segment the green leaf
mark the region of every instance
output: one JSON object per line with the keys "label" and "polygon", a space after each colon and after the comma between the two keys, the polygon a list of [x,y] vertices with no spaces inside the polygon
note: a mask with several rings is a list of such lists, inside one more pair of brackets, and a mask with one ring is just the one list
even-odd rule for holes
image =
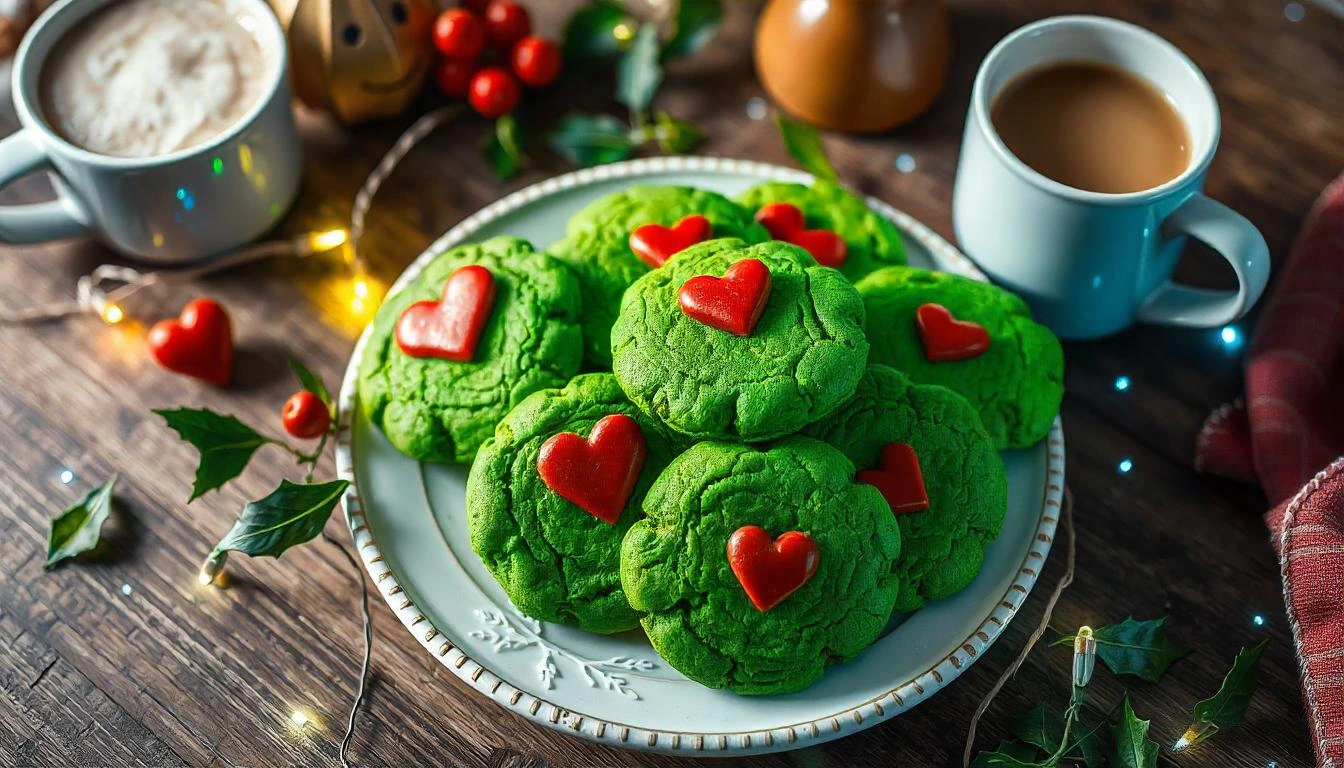
{"label": "green leaf", "polygon": [[1192,724],[1176,747],[1182,749],[1199,743],[1222,731],[1237,727],[1243,723],[1246,712],[1257,686],[1257,676],[1260,657],[1268,641],[1266,640],[1251,648],[1242,648],[1238,653],[1230,670],[1224,678],[1218,691],[1211,697],[1196,704],[1192,713]]}
{"label": "green leaf", "polygon": [[697,126],[689,122],[677,119],[664,112],[660,112],[656,114],[655,135],[658,146],[664,153],[673,154],[681,154],[689,151],[699,144],[704,138],[703,134]]}
{"label": "green leaf", "polygon": [[641,26],[635,36],[633,45],[620,59],[617,66],[617,79],[616,100],[628,107],[634,116],[646,112],[662,80],[663,74],[659,59],[659,40],[657,27],[649,22]]}
{"label": "green leaf", "polygon": [[571,15],[564,29],[563,58],[566,64],[613,58],[630,47],[630,39],[619,39],[614,32],[621,23],[631,27],[635,24],[622,4],[609,0],[598,0],[580,8]]}
{"label": "green leaf", "polygon": [[100,542],[101,530],[111,512],[114,488],[119,476],[113,475],[108,481],[88,492],[82,500],[68,508],[52,521],[49,537],[47,557],[43,567],[50,569],[60,562],[94,548]]}
{"label": "green leaf", "polygon": [[297,358],[292,355],[288,357],[290,366],[300,383],[303,389],[317,396],[327,407],[331,412],[333,404],[332,398],[323,381],[309,369]]}
{"label": "green leaf", "polygon": [[283,479],[278,488],[262,499],[248,503],[233,527],[215,547],[214,553],[236,551],[251,556],[265,556],[278,557],[289,548],[309,541],[319,535],[348,484],[345,479],[311,484],[296,484]]}
{"label": "green leaf", "polygon": [[1112,760],[1116,768],[1156,768],[1159,749],[1158,744],[1147,737],[1150,721],[1139,719],[1134,712],[1126,693],[1119,721],[1111,726],[1111,731],[1115,744]]}
{"label": "green leaf", "polygon": [[1097,725],[1086,731],[1079,732],[1081,723],[1075,723],[1074,729],[1070,734],[1070,742],[1065,752],[1065,759],[1077,761],[1081,761],[1087,768],[1104,768],[1107,763],[1104,753],[1101,738],[1098,734],[1104,723]]}
{"label": "green leaf", "polygon": [[995,751],[983,751],[977,754],[971,764],[971,768],[1038,768],[1037,758],[1038,752],[1037,748],[1021,741],[1013,740],[1002,740]]}
{"label": "green leaf", "polygon": [[722,0],[681,0],[675,15],[675,30],[671,38],[663,48],[663,55],[667,57],[681,56],[693,53],[705,45],[716,33],[721,23],[723,13]]}
{"label": "green leaf", "polygon": [[555,152],[568,161],[581,167],[586,167],[619,161],[629,156],[635,147],[625,123],[609,115],[594,115],[582,113],[570,113],[561,120],[549,137],[549,144]]}
{"label": "green leaf", "polygon": [[821,140],[820,134],[814,126],[792,120],[779,114],[776,120],[785,147],[801,168],[819,178],[833,180],[837,178],[837,174],[828,157]]}
{"label": "green leaf", "polygon": [[[1117,675],[1133,675],[1150,682],[1157,682],[1173,662],[1186,654],[1188,650],[1167,640],[1165,629],[1166,618],[1138,621],[1131,616],[1118,624],[1095,629],[1093,636],[1097,645],[1097,657]],[[1073,644],[1074,636],[1058,638],[1052,645]]]}
{"label": "green leaf", "polygon": [[189,503],[210,491],[218,488],[241,473],[257,448],[271,441],[232,416],[219,414],[207,409],[180,408],[176,409],[154,409],[181,438],[198,449],[200,457]]}
{"label": "green leaf", "polygon": [[1039,705],[1021,716],[1013,724],[1013,734],[1021,741],[1039,748],[1047,753],[1054,753],[1060,746],[1064,738],[1064,723],[1062,718],[1045,705]]}
{"label": "green leaf", "polygon": [[482,152],[499,180],[507,180],[515,176],[522,167],[525,160],[517,136],[517,122],[513,114],[499,117],[495,124],[495,130],[487,136],[482,148]]}

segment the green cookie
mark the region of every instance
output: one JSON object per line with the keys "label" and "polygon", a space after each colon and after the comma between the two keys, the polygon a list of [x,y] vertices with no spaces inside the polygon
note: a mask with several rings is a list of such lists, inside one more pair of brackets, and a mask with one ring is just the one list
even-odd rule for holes
{"label": "green cookie", "polygon": [[[359,370],[358,389],[362,405],[396,448],[419,461],[470,462],[481,444],[493,433],[496,423],[523,398],[539,389],[564,385],[580,365],[579,293],[574,276],[559,262],[534,250],[525,240],[499,236],[482,243],[458,246],[434,258],[417,280],[386,300],[374,319]],[[417,300],[439,299],[442,287],[454,270],[467,265],[482,265],[493,274],[496,290],[493,306],[471,362],[404,355],[395,341],[395,327],[404,309]]]}
{"label": "green cookie", "polygon": [[[863,331],[864,311],[855,288],[837,271],[819,266],[804,250],[777,240],[748,247],[738,239],[714,240],[691,247],[638,280],[627,292],[612,334],[613,371],[632,401],[673,430],[695,438],[759,441],[790,434],[836,409],[852,396],[866,364],[868,344]],[[678,292],[688,279],[701,275],[722,276],[731,265],[746,259],[760,259],[770,270],[772,287],[766,307],[750,336],[739,336],[701,323],[685,314],[679,304]]]}
{"label": "green cookie", "polygon": [[980,571],[986,547],[996,538],[1002,526],[1008,500],[1005,468],[975,410],[963,397],[942,386],[913,384],[904,374],[885,366],[873,365],[861,379],[855,398],[833,415],[804,429],[804,434],[821,439],[840,449],[861,471],[879,466],[879,452],[889,443],[908,443],[917,454],[929,503],[929,510],[897,515],[903,548],[894,570],[901,586],[895,609],[901,612],[915,611],[927,601],[947,597],[968,585]]}
{"label": "green cookie", "polygon": [[[631,605],[647,614],[641,622],[656,651],[672,666],[700,684],[744,694],[776,694],[800,690],[817,682],[826,666],[853,658],[877,638],[889,620],[900,584],[891,569],[901,549],[900,530],[881,494],[874,487],[852,483],[854,467],[838,450],[809,438],[789,437],[767,450],[725,443],[699,443],[675,459],[653,485],[643,503],[647,517],[632,526],[621,547],[621,580]],[[763,527],[771,538],[795,530],[810,536],[817,545],[817,570],[801,587],[763,613],[752,604],[727,559],[727,544],[736,530],[751,525]]]}
{"label": "green cookie", "polygon": [[[1058,340],[1047,328],[1034,322],[1025,303],[1015,295],[996,286],[950,274],[906,267],[891,267],[873,273],[856,284],[867,310],[872,363],[891,366],[905,373],[916,383],[943,385],[966,397],[977,410],[998,451],[1031,446],[1047,435],[1058,412],[1063,394],[1063,354]],[[957,361],[930,361],[926,357],[915,319],[916,308],[926,303],[940,304],[958,320],[974,322],[984,327],[990,338],[989,350],[974,358]]]}
{"label": "green cookie", "polygon": [[[518,608],[533,618],[571,624],[591,632],[610,633],[635,628],[640,617],[629,605],[621,589],[619,573],[620,541],[632,524],[643,517],[640,506],[646,491],[676,452],[671,441],[627,400],[611,374],[591,374],[575,377],[566,387],[533,393],[507,415],[477,455],[468,480],[466,501],[472,546]],[[647,452],[639,480],[615,526],[607,523],[551,490],[538,474],[537,461],[542,444],[558,433],[571,432],[587,439],[598,419],[614,414],[626,414],[641,425]]]}
{"label": "green cookie", "polygon": [[752,187],[739,197],[739,202],[753,213],[770,202],[792,203],[802,211],[808,228],[833,230],[847,245],[847,257],[840,270],[850,280],[857,280],[878,268],[906,263],[904,248],[899,232],[891,221],[871,209],[863,199],[836,183],[819,179],[810,186],[795,183],[769,182]]}
{"label": "green cookie", "polygon": [[649,223],[671,226],[684,217],[693,214],[705,215],[712,225],[712,237],[737,237],[754,243],[769,240],[768,233],[753,220],[752,213],[720,194],[681,186],[635,186],[602,198],[588,205],[568,222],[565,238],[551,246],[547,251],[571,267],[579,278],[582,297],[585,365],[592,369],[609,369],[611,365],[610,332],[619,310],[621,298],[628,286],[652,268],[631,251],[628,238],[635,229]]}

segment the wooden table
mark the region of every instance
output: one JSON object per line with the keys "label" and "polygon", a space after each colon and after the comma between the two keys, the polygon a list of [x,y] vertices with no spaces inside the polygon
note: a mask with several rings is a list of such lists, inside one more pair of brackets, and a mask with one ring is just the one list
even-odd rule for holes
{"label": "wooden table", "polygon": [[[208,406],[274,428],[280,402],[295,388],[282,362],[286,351],[300,355],[332,383],[342,373],[357,324],[349,315],[348,288],[328,262],[255,266],[168,291],[128,309],[148,321],[168,314],[197,293],[217,297],[232,310],[240,352],[236,385],[222,392],[158,370],[143,352],[143,324],[107,327],[88,317],[35,328],[0,328],[0,690],[0,765],[332,765],[361,650],[355,574],[331,544],[315,542],[277,560],[234,560],[231,589],[199,588],[197,565],[246,500],[264,495],[288,468],[283,456],[266,452],[240,482],[187,506],[193,454],[147,409],[182,404]],[[1215,691],[1237,648],[1270,638],[1247,726],[1176,758],[1179,766],[1306,766],[1312,762],[1277,568],[1259,515],[1267,504],[1257,490],[1197,475],[1192,468],[1193,438],[1207,412],[1239,393],[1239,346],[1224,346],[1216,333],[1144,327],[1101,342],[1067,345],[1068,482],[1077,497],[1078,576],[1054,615],[1053,630],[1170,614],[1171,636],[1195,650],[1157,686],[1098,672],[1093,701],[1108,709],[1127,687],[1158,740],[1170,745],[1186,726],[1189,706]],[[1223,108],[1223,144],[1207,189],[1260,226],[1279,265],[1310,202],[1344,162],[1344,21],[1308,2],[1301,22],[1289,21],[1282,1],[953,0],[956,69],[933,113],[888,137],[827,139],[843,179],[900,207],[950,238],[950,187],[974,67],[993,42],[1022,23],[1053,14],[1087,11],[1119,16],[1152,28],[1188,52],[1212,81]],[[598,747],[531,724],[490,704],[429,658],[376,597],[374,678],[351,751],[358,766],[689,766],[687,761]],[[363,249],[387,282],[438,233],[505,192],[565,169],[542,152],[532,170],[507,185],[494,182],[475,154],[483,124],[466,119],[432,136],[378,198]],[[973,706],[1023,644],[1063,566],[1058,546],[1032,599],[990,653],[950,688],[904,716],[823,748],[750,760],[752,766],[947,766],[957,764]],[[760,94],[747,53],[751,11],[738,7],[721,38],[701,55],[674,65],[657,103],[706,128],[708,154],[788,163],[769,120],[750,120],[745,104]],[[299,232],[343,223],[357,187],[408,118],[348,133],[306,121],[305,189],[284,230]],[[74,279],[111,255],[88,241],[5,249],[0,262],[0,302],[10,307],[71,296]],[[49,518],[113,471],[124,478],[104,553],[52,572],[41,569]],[[989,748],[1005,735],[1012,716],[1037,702],[1065,705],[1070,655],[1061,649],[1038,649],[988,713],[979,744]],[[536,124],[574,104],[608,109],[605,86],[546,94]],[[1222,262],[1198,252],[1182,270],[1188,276],[1222,285]],[[42,184],[11,187],[4,201],[34,200]],[[296,706],[312,712],[313,722],[299,733],[288,724]],[[907,152],[916,169],[898,173],[893,160]],[[337,519],[327,531],[349,540]]]}

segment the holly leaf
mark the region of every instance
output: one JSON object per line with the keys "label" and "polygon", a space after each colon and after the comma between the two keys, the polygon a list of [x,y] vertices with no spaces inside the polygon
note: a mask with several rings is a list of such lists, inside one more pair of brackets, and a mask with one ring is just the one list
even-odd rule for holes
{"label": "holly leaf", "polygon": [[487,136],[481,151],[499,180],[507,180],[515,176],[524,164],[525,159],[517,137],[517,122],[513,114],[502,116],[496,120],[494,131]]}
{"label": "holly leaf", "polygon": [[189,503],[241,474],[256,449],[270,441],[232,416],[219,414],[206,409],[179,408],[175,409],[153,409],[153,412],[163,417],[169,427],[177,432],[181,439],[195,446],[201,454]]}
{"label": "holly leaf", "polygon": [[636,115],[646,112],[663,78],[663,74],[659,59],[660,48],[658,31],[655,25],[647,23],[640,27],[629,50],[623,54],[617,65],[617,79],[616,100],[626,106]]}
{"label": "holly leaf", "polygon": [[[1120,623],[1095,629],[1093,635],[1097,645],[1097,657],[1117,675],[1133,675],[1149,682],[1158,682],[1171,663],[1185,655],[1188,650],[1167,640],[1165,629],[1166,617],[1152,620],[1136,620],[1131,616]],[[1052,645],[1073,645],[1074,635],[1057,639]]]}
{"label": "holly leaf", "polygon": [[689,151],[699,144],[704,138],[703,134],[697,126],[689,122],[677,119],[664,112],[660,112],[656,114],[655,131],[655,138],[659,147],[664,153],[673,154],[681,154]]}
{"label": "holly leaf", "polygon": [[215,547],[214,554],[225,552],[239,552],[253,557],[262,556],[278,557],[289,548],[311,540],[320,534],[336,505],[349,483],[343,479],[322,483],[298,484],[285,480],[265,498],[247,503],[233,527]]}
{"label": "holly leaf", "polygon": [[837,174],[828,157],[821,140],[820,134],[814,126],[792,120],[779,114],[776,121],[784,144],[787,150],[797,163],[806,171],[819,178],[833,180],[837,178]]}
{"label": "holly leaf", "polygon": [[587,167],[619,161],[629,156],[635,146],[624,123],[612,116],[580,113],[570,113],[561,120],[549,137],[549,144],[555,152],[568,161],[581,167]]}
{"label": "holly leaf", "polygon": [[94,548],[100,542],[101,530],[111,512],[114,488],[119,476],[113,475],[108,481],[88,492],[83,499],[66,509],[52,521],[48,544],[47,557],[43,568],[50,569],[62,561]]}
{"label": "holly leaf", "polygon": [[589,61],[613,58],[630,47],[630,39],[619,39],[614,32],[620,24],[633,25],[632,19],[621,4],[610,0],[598,0],[580,8],[572,14],[566,24],[563,35],[563,58],[566,63]]}
{"label": "holly leaf", "polygon": [[1053,753],[1057,750],[1064,738],[1064,723],[1062,718],[1045,705],[1039,705],[1020,716],[1013,725],[1013,733],[1020,741],[1041,749],[1048,753]]}
{"label": "holly leaf", "polygon": [[1218,691],[1211,697],[1196,704],[1192,713],[1192,724],[1176,745],[1177,750],[1200,743],[1222,731],[1237,727],[1243,723],[1246,712],[1257,686],[1257,676],[1260,657],[1268,641],[1266,640],[1251,648],[1242,648],[1238,653],[1230,670],[1224,678]]}
{"label": "holly leaf", "polygon": [[1065,759],[1080,761],[1088,768],[1104,768],[1107,764],[1102,744],[1101,738],[1098,734],[1104,723],[1095,726],[1089,730],[1079,733],[1078,730],[1080,723],[1075,723],[1074,729],[1070,735],[1070,743],[1065,752]]}
{"label": "holly leaf", "polygon": [[667,57],[681,56],[693,53],[705,45],[717,31],[721,23],[723,13],[722,0],[680,0],[675,16],[675,29],[671,38],[664,47],[663,55]]}
{"label": "holly leaf", "polygon": [[1117,768],[1156,768],[1159,749],[1158,744],[1147,736],[1151,721],[1139,719],[1134,712],[1126,693],[1119,721],[1111,726],[1111,732],[1115,742],[1111,760]]}
{"label": "holly leaf", "polygon": [[322,379],[305,366],[299,359],[291,355],[288,359],[291,368],[303,389],[317,396],[327,407],[331,412],[333,404],[333,400]]}
{"label": "holly leaf", "polygon": [[1036,747],[1018,740],[1002,740],[995,751],[983,751],[977,754],[971,764],[971,768],[1034,768],[1038,765],[1036,761],[1038,752]]}

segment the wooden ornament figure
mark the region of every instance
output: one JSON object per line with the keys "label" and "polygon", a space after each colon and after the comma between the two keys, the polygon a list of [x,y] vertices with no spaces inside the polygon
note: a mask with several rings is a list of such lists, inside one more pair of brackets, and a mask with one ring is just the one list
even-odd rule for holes
{"label": "wooden ornament figure", "polygon": [[270,0],[285,29],[289,45],[294,93],[305,105],[334,114],[343,123],[354,124],[400,114],[416,95],[433,64],[431,29],[437,10],[431,0]]}

